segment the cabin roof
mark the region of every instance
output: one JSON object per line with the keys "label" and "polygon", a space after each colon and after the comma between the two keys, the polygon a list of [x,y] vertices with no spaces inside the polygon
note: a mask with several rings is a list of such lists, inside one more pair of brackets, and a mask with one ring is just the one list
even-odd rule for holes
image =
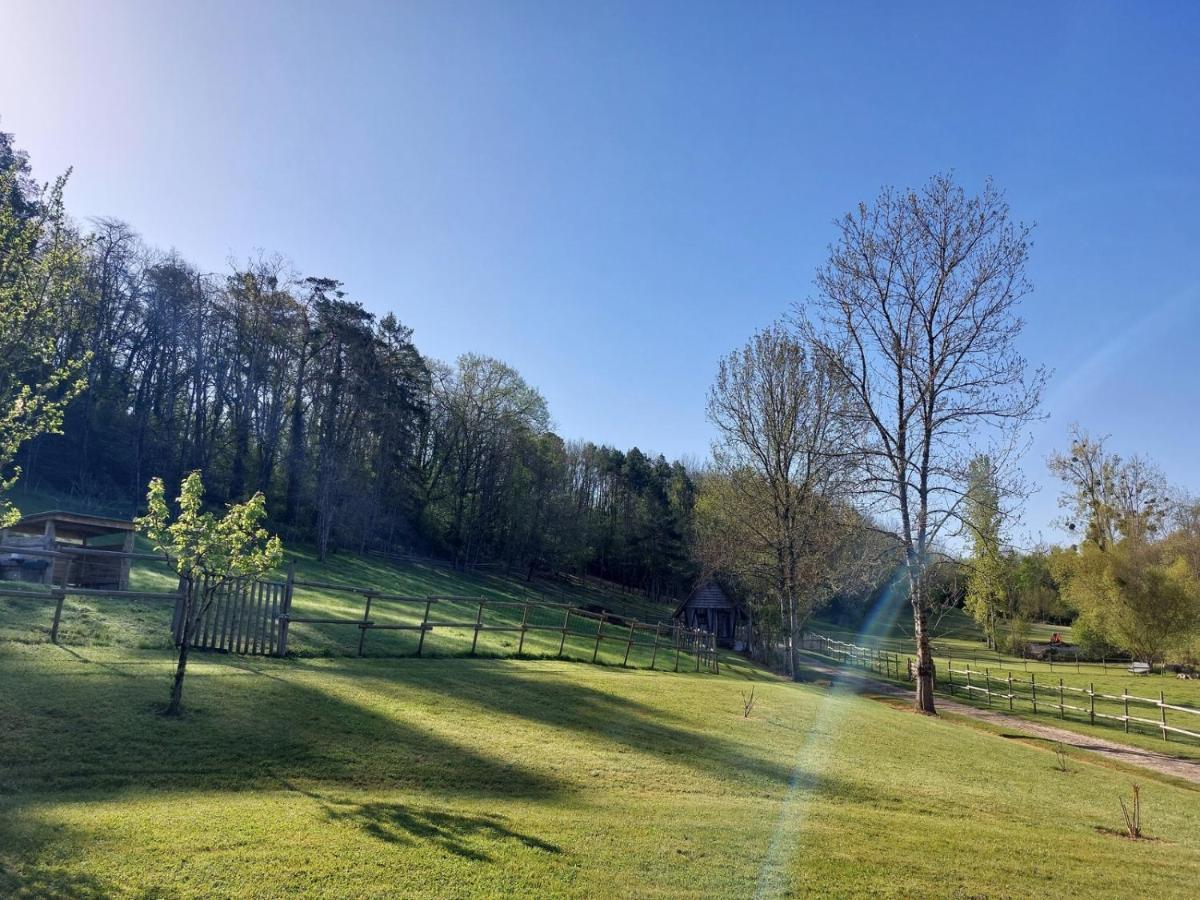
{"label": "cabin roof", "polygon": [[678,618],[689,605],[706,608],[727,609],[739,609],[742,605],[730,596],[716,578],[709,577],[698,582],[686,599],[679,604],[672,617]]}
{"label": "cabin roof", "polygon": [[132,532],[136,525],[131,521],[59,510],[51,510],[25,516],[13,525],[9,526],[9,530],[19,533],[38,533],[43,531],[47,522],[54,522],[56,535],[77,538]]}

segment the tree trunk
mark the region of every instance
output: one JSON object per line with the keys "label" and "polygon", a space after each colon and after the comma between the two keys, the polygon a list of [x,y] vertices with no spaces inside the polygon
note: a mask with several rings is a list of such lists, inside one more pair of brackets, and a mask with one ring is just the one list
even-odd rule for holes
{"label": "tree trunk", "polygon": [[788,597],[788,612],[789,616],[788,627],[789,665],[791,677],[794,681],[800,681],[800,668],[798,652],[798,628],[797,603],[794,595]]}
{"label": "tree trunk", "polygon": [[182,692],[188,657],[188,652],[190,644],[189,635],[191,628],[187,628],[181,642],[176,670],[173,682],[169,704],[165,711],[165,716],[174,717],[181,715],[182,711]]}
{"label": "tree trunk", "polygon": [[198,616],[195,606],[195,583],[189,580],[185,588],[184,627],[181,636],[177,665],[172,687],[169,704],[163,714],[172,717],[182,715],[182,690],[185,677],[191,638],[195,632]]}
{"label": "tree trunk", "polygon": [[910,561],[910,594],[914,615],[914,627],[917,657],[915,710],[924,714],[936,715],[934,700],[934,669],[929,637],[923,573],[918,570],[914,571],[914,561]]}

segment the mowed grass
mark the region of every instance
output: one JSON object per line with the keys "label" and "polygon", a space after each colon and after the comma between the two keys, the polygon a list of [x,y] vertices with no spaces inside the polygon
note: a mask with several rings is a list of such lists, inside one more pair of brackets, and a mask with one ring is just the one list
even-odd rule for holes
{"label": "mowed grass", "polygon": [[[1069,774],[1057,770],[1053,751],[814,685],[783,683],[742,665],[726,664],[721,676],[626,669],[546,660],[317,658],[255,660],[209,655],[196,657],[186,689],[188,716],[176,721],[160,717],[172,663],[168,653],[119,647],[69,647],[0,641],[0,896],[456,896],[504,894],[569,896],[924,895],[953,896],[1193,896],[1200,869],[1200,793],[1185,786],[1071,759]],[[1119,837],[1119,799],[1134,781],[1141,783],[1147,841]],[[742,693],[756,690],[751,718],[743,717]]]}

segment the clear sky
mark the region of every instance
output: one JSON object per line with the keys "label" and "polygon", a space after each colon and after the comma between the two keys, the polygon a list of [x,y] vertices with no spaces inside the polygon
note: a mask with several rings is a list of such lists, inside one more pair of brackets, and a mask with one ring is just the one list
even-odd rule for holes
{"label": "clear sky", "polygon": [[[1200,490],[1200,5],[1193,3],[722,3],[615,2],[163,3],[0,2],[0,129],[14,132],[43,179],[74,165],[67,203],[77,216],[111,215],[131,221],[152,245],[176,248],[209,271],[260,249],[287,255],[300,273],[337,277],[371,310],[397,312],[426,354],[445,359],[473,350],[504,358],[546,394],[560,434],[679,455],[705,456],[710,438],[703,402],[719,356],[812,292],[813,275],[833,235],[831,220],[885,185],[910,186],[949,168],[972,190],[989,174],[1006,190],[1016,218],[1037,223],[1024,351],[1056,371],[1025,467],[1044,483],[1044,459],[1074,421],[1112,437],[1115,450],[1151,454],[1175,481]],[[1052,484],[1028,504],[1025,535],[1057,538]]]}

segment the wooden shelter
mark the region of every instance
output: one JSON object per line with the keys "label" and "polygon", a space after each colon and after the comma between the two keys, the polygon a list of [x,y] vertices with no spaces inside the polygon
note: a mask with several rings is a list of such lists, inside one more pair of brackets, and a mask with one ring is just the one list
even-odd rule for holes
{"label": "wooden shelter", "polygon": [[133,550],[135,527],[132,521],[55,510],[27,516],[0,532],[0,577],[95,589],[127,590],[131,554]]}
{"label": "wooden shelter", "polygon": [[726,646],[735,646],[738,635],[738,627],[747,617],[741,604],[714,578],[708,578],[699,582],[688,597],[675,611],[674,618],[688,627],[703,630],[714,634],[719,644]]}

